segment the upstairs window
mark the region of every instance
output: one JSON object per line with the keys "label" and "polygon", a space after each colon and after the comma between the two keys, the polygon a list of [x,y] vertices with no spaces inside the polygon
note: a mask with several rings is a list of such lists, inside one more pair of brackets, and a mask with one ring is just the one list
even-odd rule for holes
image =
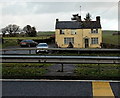
{"label": "upstairs window", "polygon": [[76,30],[71,30],[71,34],[74,35],[76,34]]}
{"label": "upstairs window", "polygon": [[65,34],[64,30],[61,29],[60,32],[60,34]]}
{"label": "upstairs window", "polygon": [[98,29],[91,29],[91,33],[98,33]]}
{"label": "upstairs window", "polygon": [[98,38],[97,37],[95,38],[91,38],[91,44],[98,44]]}

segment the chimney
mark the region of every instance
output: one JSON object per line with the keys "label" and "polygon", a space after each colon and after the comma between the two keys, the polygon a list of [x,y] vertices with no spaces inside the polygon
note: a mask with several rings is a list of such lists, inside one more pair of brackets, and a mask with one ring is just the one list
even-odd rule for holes
{"label": "chimney", "polygon": [[100,16],[97,16],[96,19],[96,21],[100,22]]}
{"label": "chimney", "polygon": [[60,19],[56,19],[56,22],[60,21],[58,20]]}
{"label": "chimney", "polygon": [[77,16],[79,17],[79,21],[83,21],[81,19],[81,16]]}

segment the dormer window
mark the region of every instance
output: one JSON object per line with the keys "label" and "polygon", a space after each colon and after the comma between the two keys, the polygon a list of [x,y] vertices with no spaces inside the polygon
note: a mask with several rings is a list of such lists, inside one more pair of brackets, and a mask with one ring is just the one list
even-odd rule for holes
{"label": "dormer window", "polygon": [[60,34],[65,34],[64,30],[60,29]]}

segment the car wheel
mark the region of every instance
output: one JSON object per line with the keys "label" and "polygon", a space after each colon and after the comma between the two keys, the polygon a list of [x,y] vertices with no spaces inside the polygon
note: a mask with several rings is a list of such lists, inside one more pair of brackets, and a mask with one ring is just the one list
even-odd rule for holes
{"label": "car wheel", "polygon": [[39,54],[39,52],[36,52],[36,54]]}
{"label": "car wheel", "polygon": [[38,53],[36,49],[35,53],[38,54],[39,54],[39,51]]}
{"label": "car wheel", "polygon": [[28,47],[30,47],[30,44],[28,44]]}
{"label": "car wheel", "polygon": [[20,47],[23,47],[21,44]]}

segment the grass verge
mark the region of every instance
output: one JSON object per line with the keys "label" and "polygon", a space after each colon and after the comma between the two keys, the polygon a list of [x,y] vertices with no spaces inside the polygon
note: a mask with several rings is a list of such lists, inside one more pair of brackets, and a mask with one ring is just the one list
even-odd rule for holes
{"label": "grass verge", "polygon": [[27,78],[34,77],[32,78],[37,77],[39,77],[46,73],[47,71],[46,67],[50,66],[52,64],[41,64],[37,63],[33,64],[21,63],[23,64],[15,63],[9,63],[11,64],[7,63],[3,63],[5,64],[2,64],[2,74],[3,78]]}
{"label": "grass verge", "polygon": [[17,40],[13,39],[15,40],[6,39],[2,45],[2,49],[3,48],[11,46],[18,46],[19,45]]}
{"label": "grass verge", "polygon": [[76,65],[76,67],[75,72],[77,76],[82,78],[89,79],[119,79],[120,77],[120,65],[116,64],[98,64],[100,65],[96,64],[80,64]]}

